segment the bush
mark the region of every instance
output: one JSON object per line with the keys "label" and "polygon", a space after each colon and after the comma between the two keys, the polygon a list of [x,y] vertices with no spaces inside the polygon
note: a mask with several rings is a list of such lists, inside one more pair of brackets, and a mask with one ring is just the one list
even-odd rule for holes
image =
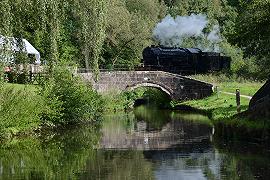
{"label": "bush", "polygon": [[6,78],[7,76],[7,81],[10,83],[15,83],[17,78],[16,75],[17,74],[13,71],[9,71],[11,72],[5,72]]}
{"label": "bush", "polygon": [[57,65],[53,70],[50,77],[41,85],[40,93],[44,100],[47,106],[47,110],[42,114],[42,119],[50,121],[54,123],[67,124],[79,122],[90,122],[95,120],[99,116],[102,111],[103,107],[103,102],[100,95],[95,92],[90,85],[85,84],[80,78],[72,74],[71,70],[65,65]]}
{"label": "bush", "polygon": [[26,72],[21,73],[17,74],[17,83],[20,84],[25,84],[29,82],[29,80],[27,76]]}
{"label": "bush", "polygon": [[41,97],[31,90],[27,88],[21,89],[17,89],[13,86],[2,85],[0,88],[0,132],[2,133],[8,131],[22,131],[30,129],[35,128],[40,124],[40,120],[39,116],[43,110],[43,106],[44,104]]}

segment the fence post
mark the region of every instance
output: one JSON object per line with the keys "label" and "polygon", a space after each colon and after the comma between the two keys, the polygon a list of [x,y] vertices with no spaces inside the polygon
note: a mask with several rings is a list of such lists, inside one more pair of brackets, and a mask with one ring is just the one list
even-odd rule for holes
{"label": "fence post", "polygon": [[217,99],[219,99],[219,93],[218,86],[215,86],[215,92],[217,95]]}
{"label": "fence post", "polygon": [[237,108],[237,112],[240,113],[241,112],[241,108],[240,97],[240,89],[236,89],[236,100]]}

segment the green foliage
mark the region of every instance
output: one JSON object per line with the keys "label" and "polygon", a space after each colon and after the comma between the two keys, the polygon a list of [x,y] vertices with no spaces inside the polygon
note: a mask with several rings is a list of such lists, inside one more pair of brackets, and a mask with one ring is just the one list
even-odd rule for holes
{"label": "green foliage", "polygon": [[5,137],[5,133],[10,134],[16,134],[17,132],[28,131],[34,128],[36,128],[43,123],[63,124],[91,122],[97,121],[102,111],[103,102],[100,96],[94,91],[90,85],[86,85],[80,78],[72,74],[70,69],[65,66],[57,66],[53,71],[52,76],[43,82],[40,88],[37,90],[35,86],[31,85],[5,84],[2,79],[0,82],[0,132]]}
{"label": "green foliage", "polygon": [[0,61],[0,87],[2,87],[5,80],[4,67],[4,63],[1,63]]}
{"label": "green foliage", "polygon": [[[100,56],[104,40],[106,36],[105,31],[105,30],[107,23],[107,10],[108,2],[105,0],[98,0],[100,1],[92,0],[78,0],[78,7],[79,5],[78,14],[80,18],[82,47],[85,63],[85,67],[90,70],[90,65],[94,70],[97,75],[98,72],[98,68]],[[90,63],[90,59],[92,60]]]}
{"label": "green foliage", "polygon": [[125,1],[123,0],[110,0],[110,6],[108,10],[108,23],[106,31],[106,37],[105,42],[103,46],[102,61],[100,63],[101,68],[116,68],[121,67],[128,68],[132,68],[140,63],[141,56],[143,48],[149,45],[153,44],[152,38],[152,31],[154,27],[160,18],[164,16],[166,12],[166,8],[163,3],[160,3],[156,0],[138,0],[140,1],[130,0]]}
{"label": "green foliage", "polygon": [[49,109],[43,114],[42,118],[45,120],[51,121],[54,123],[61,123],[65,124],[79,122],[91,122],[95,121],[97,116],[99,116],[102,111],[102,107],[103,103],[100,96],[93,90],[91,86],[84,83],[80,78],[73,74],[69,68],[65,65],[58,65],[53,68],[52,75],[42,86],[40,93]]}
{"label": "green foliage", "polygon": [[148,101],[150,105],[157,106],[155,107],[162,108],[169,108],[171,107],[170,104],[171,99],[169,95],[159,89],[153,88],[146,88],[144,93],[142,97]]}
{"label": "green foliage", "polygon": [[226,41],[224,39],[224,41],[220,43],[221,48],[221,52],[225,55],[232,58],[231,67],[231,71],[234,73],[238,73],[238,71],[244,67],[245,67],[245,62],[243,58],[243,51],[239,48],[235,46],[233,46]]}
{"label": "green foliage", "polygon": [[[72,61],[81,67],[92,68],[97,75],[99,68],[113,69],[116,68],[127,68],[132,69],[140,64],[141,54],[144,47],[155,43],[152,39],[152,31],[156,24],[167,14],[173,15],[171,16],[197,14],[206,14],[209,20],[209,25],[205,31],[208,32],[213,25],[219,24],[221,33],[222,41],[219,45],[222,54],[232,57],[232,72],[238,74],[248,77],[255,76],[259,78],[266,78],[269,73],[269,50],[268,45],[270,34],[264,29],[269,29],[269,1],[257,0],[252,1],[232,0],[166,0],[162,1],[156,0],[67,0],[27,0],[23,1],[19,0],[7,1],[9,0],[2,0],[0,8],[1,15],[0,20],[0,34],[6,36],[13,36],[17,38],[25,38],[40,51],[42,62],[46,62],[52,68],[54,63],[60,61]],[[210,44],[202,39],[185,40],[184,46],[189,47]],[[19,54],[17,62],[24,63],[28,63],[31,61],[25,59],[24,54]],[[1,56],[7,53],[1,50]]]}
{"label": "green foliage", "polygon": [[44,121],[55,123],[57,123],[56,124],[65,120],[62,119],[63,115],[63,112],[62,114],[63,106],[62,108],[63,102],[58,98],[61,98],[54,94],[54,87],[56,83],[53,78],[47,80],[42,83],[40,93],[41,97],[43,97],[43,101],[45,102],[44,110],[42,111],[41,118]]}
{"label": "green foliage", "polygon": [[107,112],[114,112],[126,110],[133,108],[134,102],[136,99],[142,97],[143,91],[139,91],[141,90],[137,91],[126,91],[121,93],[112,91],[105,95],[103,97],[105,104],[105,108]]}
{"label": "green foliage", "polygon": [[43,110],[44,104],[41,97],[36,94],[32,89],[26,86],[23,88],[16,88],[13,86],[9,86],[5,84],[0,87],[0,133],[15,133],[19,131],[29,130],[30,129],[35,128],[40,124],[40,120],[39,116]]}
{"label": "green foliage", "polygon": [[7,36],[12,34],[11,25],[12,18],[11,11],[11,5],[10,7],[11,1],[7,0],[2,0],[0,6],[0,10],[1,14],[0,19],[0,33],[1,35],[5,35]]}
{"label": "green foliage", "polygon": [[270,33],[265,29],[269,29],[270,19],[269,20],[270,10],[270,1],[266,0],[256,0],[252,1],[240,1],[238,8],[239,16],[236,21],[235,26],[235,32],[231,39],[233,43],[237,44],[244,49],[245,56],[250,57],[253,59],[256,58],[256,60],[253,60],[251,65],[249,62],[249,66],[256,69],[256,72],[253,72],[254,75],[261,78],[267,78],[268,75],[270,75],[269,68],[270,70],[269,63],[269,56],[270,58],[269,51],[270,51],[269,47]]}
{"label": "green foliage", "polygon": [[126,91],[121,93],[112,91],[107,94],[103,96],[105,102],[106,110],[106,111],[111,112],[115,112],[125,110],[132,109],[134,105],[134,102],[138,99],[143,99],[147,102],[149,106],[151,106],[159,108],[170,108],[170,102],[171,100],[169,96],[165,93],[160,90],[155,88],[145,87],[141,87],[131,91]]}
{"label": "green foliage", "polygon": [[[83,66],[88,65],[86,66],[92,65],[93,69],[98,69],[98,63],[105,35],[107,7],[107,1],[86,0],[38,0],[40,1],[30,0],[23,1],[19,0],[10,1],[6,1],[1,2],[1,15],[0,22],[1,26],[0,30],[0,34],[6,36],[13,36],[17,38],[25,38],[41,52],[42,62],[45,62],[51,65],[59,60],[71,60]],[[87,52],[87,60],[82,63],[81,58]],[[83,53],[80,52],[84,49]]]}

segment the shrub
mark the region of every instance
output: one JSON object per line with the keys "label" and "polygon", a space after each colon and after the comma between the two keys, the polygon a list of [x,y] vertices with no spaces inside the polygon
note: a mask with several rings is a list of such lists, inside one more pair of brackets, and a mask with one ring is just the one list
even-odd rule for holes
{"label": "shrub", "polygon": [[25,72],[21,72],[23,73],[18,73],[17,76],[17,81],[15,81],[19,84],[24,84],[28,83],[29,79],[28,80],[27,73]]}
{"label": "shrub", "polygon": [[30,89],[26,88],[22,89],[17,89],[13,86],[2,85],[0,88],[0,132],[9,131],[22,131],[37,127],[40,123],[39,116],[43,110],[43,106],[44,104],[41,97],[34,92]]}
{"label": "shrub", "polygon": [[42,119],[48,120],[54,123],[68,124],[78,122],[90,122],[95,120],[99,116],[102,111],[103,102],[100,96],[93,90],[91,86],[85,83],[78,77],[73,74],[70,69],[65,65],[59,65],[53,68],[51,75],[41,86],[40,93],[44,99],[47,106],[47,111],[43,112]]}
{"label": "shrub", "polygon": [[17,78],[16,75],[17,74],[13,71],[9,71],[11,72],[6,72],[5,74],[7,78],[7,81],[10,83],[15,83]]}

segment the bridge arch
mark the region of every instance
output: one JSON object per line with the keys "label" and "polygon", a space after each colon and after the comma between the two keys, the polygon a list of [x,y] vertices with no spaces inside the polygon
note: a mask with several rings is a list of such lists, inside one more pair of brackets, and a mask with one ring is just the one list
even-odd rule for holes
{"label": "bridge arch", "polygon": [[212,90],[213,85],[208,83],[187,77],[175,74],[165,72],[161,71],[103,71],[105,72],[100,72],[98,81],[95,81],[95,76],[91,73],[79,73],[80,76],[91,83],[93,87],[97,92],[102,93],[113,91],[117,91],[118,92],[132,90],[141,87],[153,87],[163,92],[168,95],[172,100],[177,100],[200,99],[211,95],[213,91]]}
{"label": "bridge arch", "polygon": [[145,83],[141,83],[135,84],[131,86],[127,86],[126,90],[127,90],[131,91],[136,89],[140,87],[151,87],[159,89],[164,92],[172,98],[173,94],[172,92],[173,92],[172,90],[166,87],[165,87],[162,85],[156,83],[144,82]]}

